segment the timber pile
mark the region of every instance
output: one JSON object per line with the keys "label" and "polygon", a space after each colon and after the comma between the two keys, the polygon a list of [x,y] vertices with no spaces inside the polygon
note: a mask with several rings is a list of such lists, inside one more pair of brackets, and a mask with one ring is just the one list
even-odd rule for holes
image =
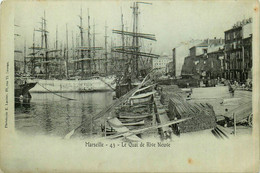
{"label": "timber pile", "polygon": [[171,99],[174,93],[175,94],[177,92],[182,92],[180,88],[176,85],[169,85],[171,86],[165,85],[160,85],[160,86],[162,90],[160,94],[161,94],[161,98],[160,100],[162,104],[167,105],[168,105],[170,97]]}
{"label": "timber pile", "polygon": [[204,103],[191,103],[187,102],[184,98],[177,93],[175,93],[170,99],[168,107],[169,111],[169,116],[170,120],[174,120],[175,118],[180,119],[184,118],[193,117],[192,119],[184,122],[178,125],[181,133],[192,132],[207,129],[215,128],[216,126],[216,119],[215,114],[213,108],[210,104]]}
{"label": "timber pile", "polygon": [[228,117],[229,119],[233,119],[233,114],[237,115],[236,116],[236,121],[237,123],[247,118],[248,118],[248,117],[252,112],[252,102],[247,102],[249,103],[242,104],[236,107],[231,110],[230,110],[223,115],[224,117]]}

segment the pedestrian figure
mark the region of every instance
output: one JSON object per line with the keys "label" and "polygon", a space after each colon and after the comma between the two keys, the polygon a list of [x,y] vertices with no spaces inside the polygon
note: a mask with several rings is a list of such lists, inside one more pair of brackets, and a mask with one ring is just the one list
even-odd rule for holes
{"label": "pedestrian figure", "polygon": [[234,90],[231,86],[230,90],[231,96],[234,97]]}
{"label": "pedestrian figure", "polygon": [[171,142],[172,140],[172,131],[171,127],[168,131],[168,138]]}
{"label": "pedestrian figure", "polygon": [[164,131],[164,138],[162,139],[167,140],[167,133],[168,132]]}
{"label": "pedestrian figure", "polygon": [[105,125],[104,127],[101,123],[101,131],[104,132],[105,130]]}
{"label": "pedestrian figure", "polygon": [[176,134],[179,138],[180,136],[180,129],[177,124],[177,132]]}
{"label": "pedestrian figure", "polygon": [[19,99],[21,104],[22,104],[24,99],[23,100],[23,95],[20,95]]}

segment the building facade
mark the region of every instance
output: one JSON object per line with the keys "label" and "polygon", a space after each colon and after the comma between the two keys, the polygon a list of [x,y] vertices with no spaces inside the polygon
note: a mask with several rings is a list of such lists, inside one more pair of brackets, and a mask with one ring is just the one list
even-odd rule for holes
{"label": "building facade", "polygon": [[194,46],[198,44],[203,43],[203,40],[191,40],[189,41],[180,43],[178,46],[172,49],[173,55],[173,60],[172,58],[173,65],[173,71],[172,76],[179,77],[177,76],[181,76],[181,73],[185,58],[188,56],[189,56],[189,49]]}
{"label": "building facade", "polygon": [[166,55],[163,55],[158,58],[157,59],[155,58],[152,59],[152,63],[153,69],[159,69],[157,70],[163,73],[167,72],[166,71],[166,67],[168,63],[172,61],[172,58],[170,56]]}
{"label": "building facade", "polygon": [[[190,52],[189,56],[186,57],[183,65],[181,75],[183,76],[190,75],[197,76],[198,78],[202,77],[206,77],[208,73],[211,77],[213,75],[209,74],[209,69],[216,71],[220,70],[218,67],[220,63],[220,61],[219,57],[221,53],[220,53],[223,48],[224,44],[224,40],[220,38],[221,39],[217,39],[215,38],[213,39],[207,39],[203,42],[190,48]],[[212,64],[210,65],[207,64]],[[215,71],[214,74],[216,73]]]}
{"label": "building facade", "polygon": [[223,77],[226,79],[235,80],[238,82],[244,82],[248,79],[252,79],[252,19],[247,19],[237,23],[237,24],[233,26],[233,28],[226,31],[225,32],[225,46],[224,53],[225,51],[224,64],[224,72]]}

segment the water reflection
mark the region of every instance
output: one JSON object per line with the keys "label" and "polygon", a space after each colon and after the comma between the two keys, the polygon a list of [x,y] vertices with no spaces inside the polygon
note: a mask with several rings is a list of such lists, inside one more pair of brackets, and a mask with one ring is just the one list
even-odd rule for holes
{"label": "water reflection", "polygon": [[[50,93],[32,93],[32,98],[31,103],[32,104],[20,107],[16,107],[15,112],[15,123],[16,129],[27,134],[37,135],[38,134],[44,134],[58,136],[62,136],[62,137],[85,121],[90,121],[92,116],[99,112],[104,108],[111,104],[113,96],[113,92],[101,92],[97,93],[66,93],[60,94],[67,97],[77,99],[75,100],[66,100],[60,97],[54,95]],[[89,128],[85,130],[92,129]]]}
{"label": "water reflection", "polygon": [[69,104],[66,104],[66,109],[67,111],[66,116],[67,114],[66,119],[67,130],[68,129],[70,129],[70,119],[71,121],[70,117],[71,111],[70,113],[70,108]]}

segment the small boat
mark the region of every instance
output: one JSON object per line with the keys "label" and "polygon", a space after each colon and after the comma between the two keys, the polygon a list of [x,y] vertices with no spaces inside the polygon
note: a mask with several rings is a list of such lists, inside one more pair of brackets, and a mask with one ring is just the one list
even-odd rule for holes
{"label": "small boat", "polygon": [[147,115],[133,116],[128,116],[120,115],[119,118],[122,119],[142,119],[147,118],[153,116],[151,115]]}
{"label": "small boat", "polygon": [[151,90],[151,87],[153,87],[157,84],[153,84],[139,89],[134,93],[131,95],[133,96],[137,94],[137,93],[141,94],[141,92],[143,92],[147,90],[149,90],[147,91]]}
{"label": "small boat", "polygon": [[143,121],[129,123],[121,123],[125,126],[133,126],[140,125],[144,125],[144,120],[141,120]]}
{"label": "small boat", "polygon": [[130,99],[139,99],[148,97],[156,93],[156,91],[152,91],[152,92],[143,93],[138,95],[132,96],[131,95]]}
{"label": "small boat", "polygon": [[150,102],[152,99],[153,94],[157,93],[155,92],[157,91],[151,91],[153,92],[149,92],[145,93],[130,97],[129,99],[130,99],[131,104],[138,104]]}
{"label": "small boat", "polygon": [[139,122],[145,119],[119,119],[123,124],[126,123],[132,123]]}

